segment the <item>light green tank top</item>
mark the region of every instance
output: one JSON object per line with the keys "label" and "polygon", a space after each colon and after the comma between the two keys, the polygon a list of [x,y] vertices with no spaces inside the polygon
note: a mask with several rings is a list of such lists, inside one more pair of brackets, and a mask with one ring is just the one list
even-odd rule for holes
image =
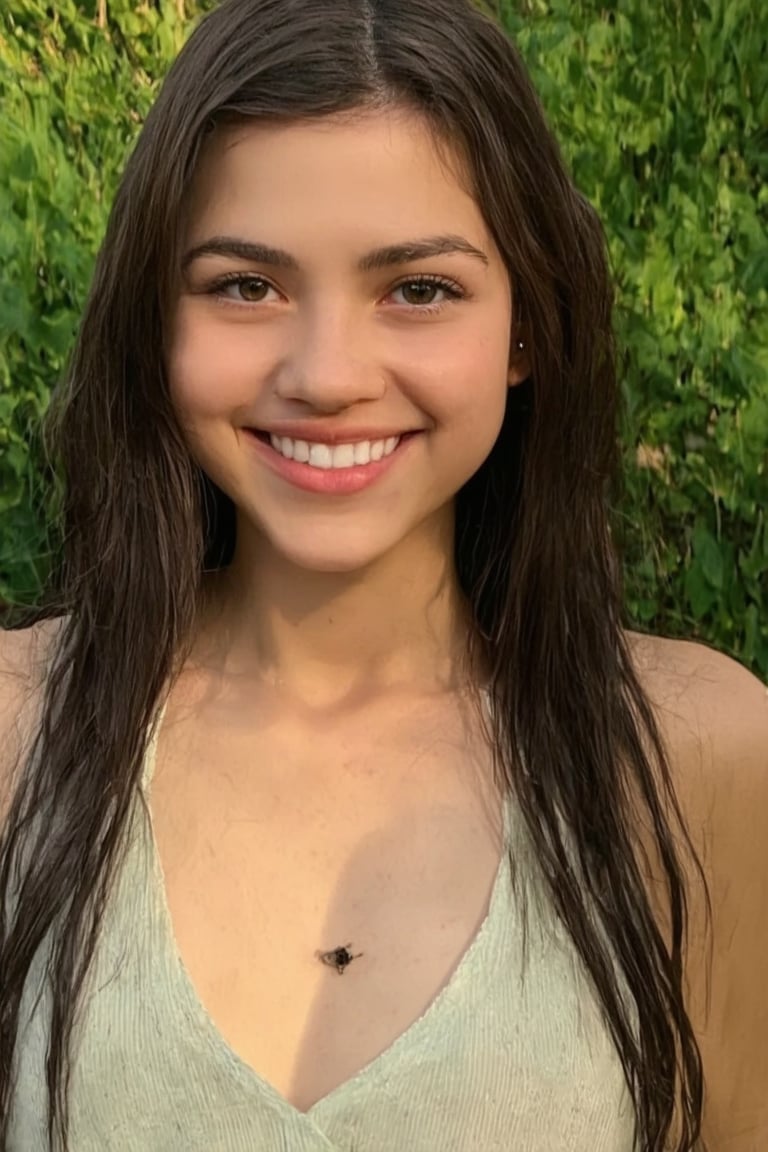
{"label": "light green tank top", "polygon": [[[70,1105],[70,1152],[544,1152],[634,1152],[634,1115],[621,1067],[586,973],[544,894],[531,847],[511,799],[505,807],[505,834],[514,864],[514,880],[508,853],[503,854],[484,923],[447,983],[421,1017],[363,1069],[302,1114],[230,1049],[200,1003],[175,946],[147,801],[161,716],[148,743],[143,784],[128,829],[128,848],[108,904],[74,1036]],[[9,1152],[47,1152],[45,1067],[50,1011],[49,989],[43,979],[46,945],[42,947],[30,971],[23,997],[14,1061],[18,1084],[12,1098]]]}

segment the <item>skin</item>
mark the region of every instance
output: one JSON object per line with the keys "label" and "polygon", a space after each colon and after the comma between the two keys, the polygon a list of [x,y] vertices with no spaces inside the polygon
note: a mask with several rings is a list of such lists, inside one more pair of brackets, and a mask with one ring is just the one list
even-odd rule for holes
{"label": "skin", "polygon": [[[248,677],[289,707],[311,704],[321,712],[340,701],[363,708],[390,690],[454,684],[467,616],[452,564],[454,496],[487,457],[501,427],[507,389],[525,379],[529,365],[514,350],[517,334],[510,278],[466,183],[440,160],[426,127],[412,116],[392,112],[304,125],[242,127],[214,136],[206,149],[190,203],[186,249],[220,235],[267,242],[295,254],[302,272],[280,271],[230,256],[206,256],[190,264],[179,297],[168,364],[173,400],[197,460],[238,506],[238,544],[232,568],[212,584],[218,666]],[[735,662],[700,645],[633,636],[634,655],[670,748],[674,785],[711,889],[713,910],[709,992],[704,904],[693,895],[687,971],[691,1018],[703,1054],[706,1083],[704,1134],[713,1152],[755,1152],[768,1146],[768,1000],[763,989],[768,960],[768,702],[765,687]],[[414,452],[377,487],[344,501],[300,492],[270,474],[244,443],[242,428],[314,416],[427,431]],[[487,266],[467,255],[448,255],[363,275],[354,270],[359,257],[375,247],[444,232],[458,233],[488,255]],[[447,299],[445,293],[409,293],[403,279],[425,273],[442,275],[459,282],[467,297],[430,316],[406,305]],[[234,271],[262,276],[270,283],[244,301],[234,285],[225,290],[229,303],[205,292],[217,277]],[[648,878],[660,919],[665,919],[657,861]]]}
{"label": "skin", "polygon": [[[276,269],[234,256],[206,255],[188,265],[178,300],[168,365],[172,399],[197,461],[238,507],[237,548],[233,563],[213,589],[219,664],[276,691],[287,703],[327,706],[355,695],[362,704],[383,691],[454,684],[466,626],[466,610],[453,565],[454,495],[485,461],[501,429],[508,389],[528,376],[527,362],[515,349],[517,336],[509,275],[477,205],[459,177],[440,160],[427,127],[405,111],[287,126],[246,126],[219,133],[209,142],[195,184],[188,217],[187,252],[221,235],[287,249],[301,265],[301,272]],[[300,491],[272,474],[243,435],[244,427],[270,428],[277,421],[316,419],[425,432],[403,460],[374,487],[345,499]],[[487,263],[467,254],[447,254],[362,274],[355,268],[360,257],[374,248],[438,234],[458,234],[486,254]],[[457,282],[466,298],[453,302],[443,289],[408,288],[408,277],[427,274]],[[233,271],[267,279],[258,292],[231,285],[217,294],[209,292],[216,279]],[[445,302],[439,313],[428,313],[427,306]]]}
{"label": "skin", "polygon": [[[501,428],[507,389],[524,379],[529,368],[515,348],[514,302],[508,274],[465,182],[441,162],[425,125],[408,114],[387,113],[304,125],[235,128],[209,141],[191,200],[186,241],[188,250],[220,235],[262,241],[294,253],[303,271],[286,273],[231,256],[206,256],[190,264],[179,297],[169,361],[173,401],[198,461],[238,507],[238,541],[234,564],[212,587],[218,666],[248,677],[290,707],[311,704],[321,712],[355,693],[360,709],[392,690],[454,684],[467,616],[452,564],[454,495],[486,458]],[[704,907],[692,871],[691,940],[686,973],[692,1022],[703,1054],[706,1083],[704,1134],[712,1152],[755,1152],[768,1146],[768,998],[763,991],[768,959],[768,699],[765,687],[735,662],[701,645],[632,636],[637,664],[669,745],[675,789],[711,889],[713,912],[709,990]],[[345,500],[299,492],[269,473],[243,440],[242,427],[315,416],[427,431],[413,453],[377,487]],[[467,255],[446,255],[361,276],[354,268],[359,257],[375,247],[444,232],[458,233],[488,255],[487,266]],[[427,272],[458,281],[467,296],[432,316],[406,306],[446,299],[445,293],[410,293],[402,280]],[[272,286],[241,299],[235,286],[225,289],[229,304],[205,292],[216,278],[232,271],[264,276]],[[665,918],[658,860],[647,876],[661,922]]]}
{"label": "skin", "polygon": [[[768,1147],[768,889],[768,688],[737,662],[701,644],[635,636],[633,642],[636,661],[669,749],[674,788],[693,844],[702,863],[711,898],[712,915],[710,932],[700,883],[691,866],[687,867],[691,895],[689,942],[685,975],[688,1011],[701,1052],[705,1078],[703,1133],[709,1152],[761,1152]],[[650,893],[662,925],[667,923],[660,866],[651,852]],[[640,827],[639,838],[651,847]]]}

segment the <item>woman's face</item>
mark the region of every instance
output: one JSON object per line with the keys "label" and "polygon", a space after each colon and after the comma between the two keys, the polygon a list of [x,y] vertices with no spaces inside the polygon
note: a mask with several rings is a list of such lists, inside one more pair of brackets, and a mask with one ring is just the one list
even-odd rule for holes
{"label": "woman's face", "polygon": [[[282,126],[246,125],[218,132],[208,141],[191,196],[184,248],[186,260],[173,323],[168,362],[172,399],[196,461],[238,507],[238,549],[246,538],[305,569],[349,573],[375,561],[414,533],[430,532],[452,514],[455,494],[486,460],[501,429],[508,387],[526,376],[520,357],[510,359],[513,317],[509,276],[474,200],[440,161],[427,128],[414,115],[387,113]],[[364,261],[373,251],[448,235],[475,249],[387,261]],[[413,432],[385,463],[346,469],[354,457],[343,449],[334,459],[323,445],[358,445],[356,461],[366,460],[359,442]],[[253,431],[293,434],[298,460],[290,465]],[[285,252],[291,259],[278,264],[257,246]],[[310,468],[335,461],[342,468]]]}

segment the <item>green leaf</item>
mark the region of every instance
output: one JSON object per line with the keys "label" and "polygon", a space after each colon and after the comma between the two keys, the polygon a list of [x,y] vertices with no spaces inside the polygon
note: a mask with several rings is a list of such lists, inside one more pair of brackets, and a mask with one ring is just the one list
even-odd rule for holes
{"label": "green leaf", "polygon": [[705,576],[700,565],[694,564],[688,571],[685,578],[685,592],[692,611],[697,618],[702,618],[707,614],[717,601],[717,593]]}
{"label": "green leaf", "polygon": [[722,589],[724,580],[724,563],[722,551],[717,541],[700,520],[694,529],[693,538],[693,550],[696,561],[696,565],[700,570],[703,577],[712,588],[718,591]]}

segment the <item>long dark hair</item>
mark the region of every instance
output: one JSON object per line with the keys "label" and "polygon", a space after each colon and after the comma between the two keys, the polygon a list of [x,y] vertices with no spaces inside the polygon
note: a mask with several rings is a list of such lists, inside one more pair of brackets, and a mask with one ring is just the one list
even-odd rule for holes
{"label": "long dark hair", "polygon": [[[681,990],[687,926],[686,882],[670,820],[692,853],[673,791],[665,746],[632,658],[610,512],[621,491],[620,408],[612,330],[612,294],[602,230],[594,211],[573,186],[517,51],[492,14],[469,0],[225,0],[194,32],[163,85],[129,162],[115,201],[67,378],[54,397],[44,425],[48,454],[61,480],[61,560],[46,598],[20,622],[60,617],[36,733],[21,770],[1,843],[0,1147],[4,1149],[21,991],[34,954],[49,931],[53,1013],[47,1070],[50,1146],[66,1147],[69,1043],[78,1000],[116,868],[147,739],[161,700],[190,652],[207,568],[227,565],[233,551],[233,506],[195,464],[176,423],[162,361],[176,281],[184,204],[203,140],[212,127],[236,116],[288,121],[391,106],[415,110],[429,122],[437,144],[465,160],[478,204],[509,270],[531,357],[531,379],[510,394],[502,432],[488,460],[457,496],[455,563],[474,618],[467,651],[483,654],[491,675],[497,772],[522,809],[555,905],[594,983],[635,1104],[641,1152],[660,1152],[674,1130],[677,1152],[700,1147],[703,1069]],[[666,883],[666,930],[653,913],[640,862],[640,824],[648,828]],[[23,886],[9,916],[4,901],[24,859]]]}

